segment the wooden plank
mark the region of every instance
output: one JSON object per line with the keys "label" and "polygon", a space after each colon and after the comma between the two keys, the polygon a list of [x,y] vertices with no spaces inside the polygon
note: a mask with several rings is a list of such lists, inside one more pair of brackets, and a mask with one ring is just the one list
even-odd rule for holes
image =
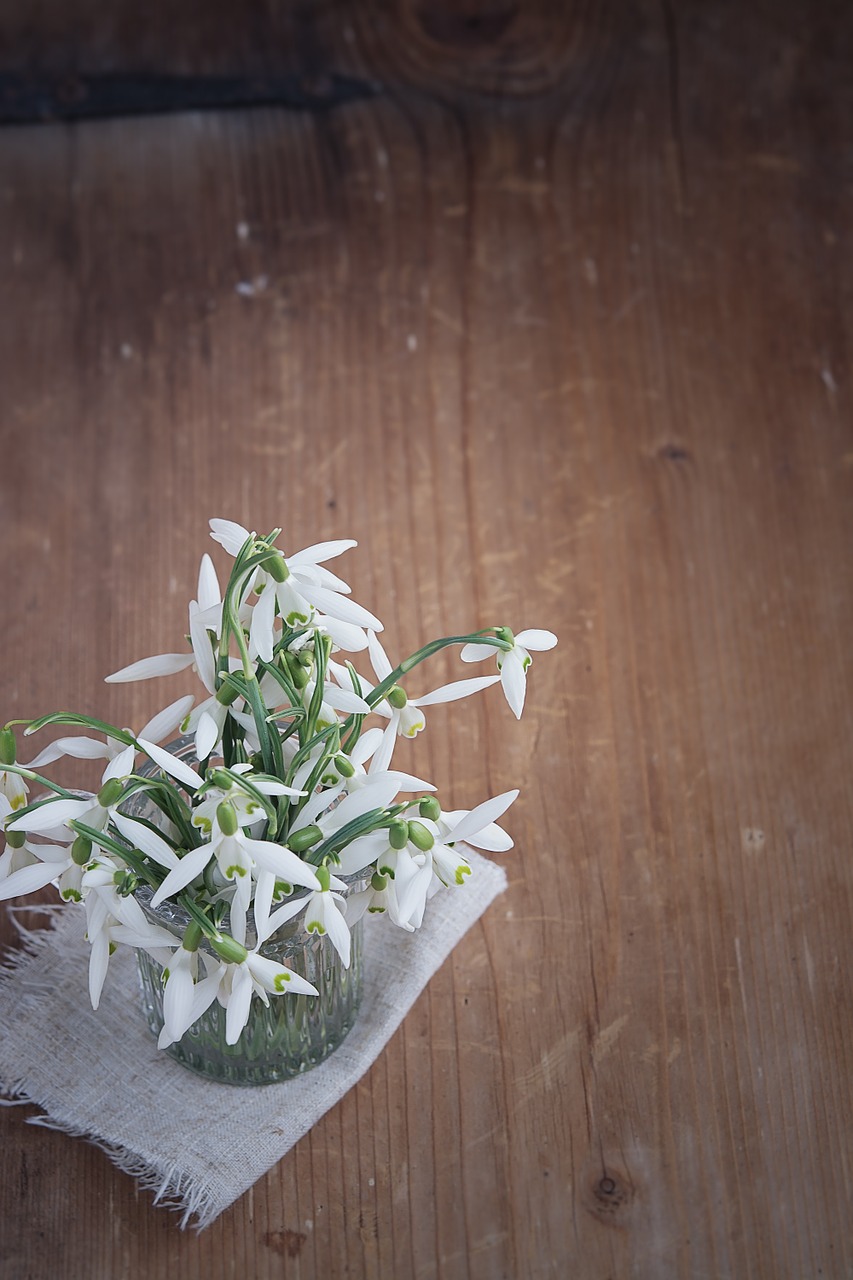
{"label": "wooden plank", "polygon": [[[553,627],[562,645],[536,664],[520,727],[496,695],[469,706],[463,722],[438,707],[409,758],[460,805],[518,784],[509,892],[455,952],[364,1081],[286,1159],[201,1237],[185,1235],[94,1148],[4,1112],[1,1265],[7,1275],[257,1277],[843,1276],[851,1271],[850,834],[850,332],[849,15],[823,4],[804,45],[792,7],[743,11],[721,4],[676,11],[615,9],[558,23],[546,48],[539,11],[478,28],[408,10],[379,22],[367,6],[326,55],[335,71],[376,76],[390,91],[327,115],[268,111],[1,132],[6,283],[0,333],[4,438],[5,714],[35,715],[69,703],[135,725],[184,685],[104,687],[104,672],[179,641],[209,514],[285,528],[288,546],[350,533],[362,543],[347,569],[356,597],[381,612],[394,650],[455,627],[496,621]],[[517,101],[495,101],[501,77]],[[451,675],[449,659],[422,680]]]}

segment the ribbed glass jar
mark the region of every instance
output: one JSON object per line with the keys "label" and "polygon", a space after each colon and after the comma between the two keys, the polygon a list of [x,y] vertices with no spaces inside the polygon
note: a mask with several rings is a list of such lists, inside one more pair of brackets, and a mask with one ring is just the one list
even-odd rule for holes
{"label": "ribbed glass jar", "polygon": [[[279,1082],[295,1076],[322,1062],[340,1045],[355,1023],[362,992],[363,922],[359,920],[351,930],[351,962],[347,970],[327,936],[306,933],[301,916],[284,924],[261,948],[261,954],[283,964],[313,984],[320,995],[269,995],[269,1006],[253,995],[247,1024],[235,1045],[225,1043],[226,1011],[215,1001],[182,1038],[164,1050],[181,1064],[207,1078],[236,1085],[256,1085]],[[159,963],[139,948],[136,953],[144,1014],[155,1037],[163,1028],[163,970]],[[152,889],[141,885],[135,896],[151,922],[169,930],[180,941],[189,919],[186,911],[168,900],[151,910]],[[127,804],[127,813],[152,818],[157,809],[142,795]],[[168,746],[169,750],[194,766],[191,740],[182,739]],[[370,878],[361,874],[345,878],[350,893],[365,888]],[[246,944],[252,947],[255,938],[249,937]]]}

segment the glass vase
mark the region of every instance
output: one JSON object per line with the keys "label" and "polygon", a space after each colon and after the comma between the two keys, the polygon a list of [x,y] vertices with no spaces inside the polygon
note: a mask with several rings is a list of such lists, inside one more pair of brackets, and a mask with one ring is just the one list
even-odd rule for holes
{"label": "glass vase", "polygon": [[[317,988],[318,996],[295,994],[270,995],[267,1007],[256,994],[252,998],[248,1022],[235,1045],[226,1044],[226,1011],[215,1001],[181,1038],[165,1050],[176,1062],[209,1079],[236,1085],[258,1085],[279,1082],[296,1076],[325,1060],[343,1041],[355,1022],[362,993],[363,921],[357,921],[351,931],[351,960],[347,970],[327,936],[305,931],[301,917],[287,922],[261,946],[261,954],[290,968]],[[143,1010],[151,1032],[158,1037],[163,1026],[163,968],[140,948],[136,951]],[[153,889],[141,885],[135,895],[149,920],[181,939],[190,918],[183,908],[167,900],[152,910]],[[152,818],[157,810],[142,793],[127,805],[127,813]],[[190,740],[182,739],[167,748],[191,765],[196,764]],[[352,893],[367,886],[369,878],[362,874],[343,878]],[[256,939],[250,936],[246,944],[251,947]],[[227,916],[222,928],[228,929]]]}

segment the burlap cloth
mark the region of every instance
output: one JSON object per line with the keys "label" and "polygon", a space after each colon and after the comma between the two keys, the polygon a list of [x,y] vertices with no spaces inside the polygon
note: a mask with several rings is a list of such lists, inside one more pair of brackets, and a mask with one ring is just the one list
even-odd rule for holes
{"label": "burlap cloth", "polygon": [[0,975],[0,1088],[7,1098],[33,1103],[45,1113],[31,1120],[93,1141],[120,1167],[155,1192],[155,1201],[181,1211],[181,1225],[207,1226],[285,1154],[367,1071],[439,966],[506,885],[505,871],[471,851],[474,873],[461,888],[441,893],[428,909],[421,930],[409,935],[379,917],[365,921],[365,989],[358,1022],[341,1047],[324,1063],[296,1079],[276,1085],[243,1089],[205,1081],[158,1051],[141,1013],[134,957],[123,947],[113,957],[99,1011],[91,1011],[87,991],[88,949],[81,908],[63,907],[54,913],[55,927],[26,934],[23,948],[12,953]]}

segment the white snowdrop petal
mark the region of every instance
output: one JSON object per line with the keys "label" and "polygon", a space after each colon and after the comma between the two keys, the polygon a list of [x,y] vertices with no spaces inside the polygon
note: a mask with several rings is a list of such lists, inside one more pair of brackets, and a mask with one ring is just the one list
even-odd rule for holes
{"label": "white snowdrop petal", "polygon": [[142,823],[118,811],[111,813],[111,822],[132,845],[164,867],[170,870],[178,866],[180,861],[174,851],[163,838]]}
{"label": "white snowdrop petal", "polygon": [[101,931],[93,939],[91,949],[89,969],[89,991],[92,1008],[97,1011],[106,976],[109,960],[109,939],[106,931]]}
{"label": "white snowdrop petal", "polygon": [[460,657],[462,661],[469,662],[473,662],[480,661],[490,656],[494,657],[500,651],[491,645],[475,643],[468,643],[461,648]]}
{"label": "white snowdrop petal", "polygon": [[201,761],[206,760],[216,746],[219,736],[217,724],[211,715],[206,711],[199,717],[195,738],[195,749],[197,758]]}
{"label": "white snowdrop petal", "polygon": [[[496,821],[509,808],[519,795],[518,789],[512,789],[482,803],[463,816],[453,825],[450,837],[453,841],[468,840]],[[449,824],[452,820],[452,815],[445,815],[445,819]]]}
{"label": "white snowdrop petal", "polygon": [[140,736],[155,742],[160,742],[179,728],[191,710],[194,702],[194,695],[186,695],[173,702],[150,719],[140,731]]}
{"label": "white snowdrop petal", "polygon": [[251,649],[262,661],[271,662],[273,657],[274,637],[274,624],[276,613],[276,595],[274,583],[267,583],[253,609],[249,640]]}
{"label": "white snowdrop petal", "polygon": [[314,565],[326,560],[338,557],[347,550],[358,546],[357,541],[350,539],[341,539],[318,543],[301,550],[292,555],[286,557],[287,564],[291,567],[302,565]]}
{"label": "white snowdrop petal", "polygon": [[197,593],[199,609],[203,612],[221,604],[221,590],[215,568],[209,554],[205,553],[201,560],[198,581],[198,589]]}
{"label": "white snowdrop petal", "polygon": [[183,761],[161,747],[141,737],[137,740],[139,747],[168,774],[187,785],[190,789],[195,790],[203,784],[203,780],[199,774]]}
{"label": "white snowdrop petal", "polygon": [[378,639],[373,629],[368,631],[368,649],[370,660],[377,678],[381,681],[391,674],[393,668],[381,643]]}
{"label": "white snowdrop petal", "polygon": [[317,618],[316,622],[330,635],[334,643],[339,649],[353,653],[363,651],[368,645],[367,636],[364,629],[349,622],[323,615]]}
{"label": "white snowdrop petal", "polygon": [[195,659],[193,653],[187,654],[170,653],[145,658],[131,664],[107,676],[104,682],[111,683],[121,683],[153,678],[177,673],[190,667]]}
{"label": "white snowdrop petal", "polygon": [[529,629],[518,633],[515,637],[516,642],[525,648],[535,652],[549,650],[556,646],[558,639],[555,634],[547,630]]}
{"label": "white snowdrop petal", "polygon": [[[484,827],[474,835],[466,837],[465,843],[487,852],[508,852],[514,845],[514,841],[497,823],[491,823]],[[456,840],[455,834],[448,838]]]}
{"label": "white snowdrop petal", "polygon": [[474,694],[500,681],[500,675],[493,675],[456,681],[443,686],[421,697],[410,699],[410,704],[418,707],[448,703]]}
{"label": "white snowdrop petal", "polygon": [[179,860],[177,866],[169,872],[152,898],[151,903],[152,908],[156,908],[162,901],[177,894],[203,872],[212,855],[211,845],[206,844],[192,851]]}
{"label": "white snowdrop petal", "polygon": [[314,584],[300,583],[300,590],[305,599],[323,611],[323,613],[360,627],[370,628],[375,631],[382,631],[384,627],[380,620],[362,606],[345,596]]}
{"label": "white snowdrop petal", "polygon": [[319,887],[315,869],[288,848],[270,841],[259,841],[246,837],[243,842],[245,847],[257,865],[271,872],[280,880],[313,889]]}
{"label": "white snowdrop petal", "polygon": [[392,802],[400,790],[395,774],[385,773],[370,781],[356,791],[347,795],[328,817],[327,823],[330,830],[336,830],[352,820],[365,814],[374,809],[386,809]]}
{"label": "white snowdrop petal", "polygon": [[219,518],[214,518],[209,521],[212,539],[222,545],[229,554],[236,557],[249,537],[254,536],[241,525],[235,522]]}
{"label": "white snowdrop petal", "polygon": [[58,738],[46,747],[25,767],[37,769],[64,756],[70,756],[80,759],[105,759],[110,757],[110,748],[106,742],[83,736]]}
{"label": "white snowdrop petal", "polygon": [[517,719],[521,718],[525,698],[526,686],[526,675],[521,657],[517,653],[515,649],[506,654],[501,669],[500,678],[507,701]]}
{"label": "white snowdrop petal", "polygon": [[350,930],[343,915],[329,895],[322,895],[327,898],[323,915],[323,920],[329,940],[338,952],[344,968],[349,968],[351,956],[351,937]]}
{"label": "white snowdrop petal", "polygon": [[189,623],[191,641],[198,675],[210,695],[215,693],[215,659],[208,632],[194,602],[190,602]]}
{"label": "white snowdrop petal", "polygon": [[352,692],[333,684],[327,684],[324,689],[324,702],[335,710],[347,713],[364,714],[369,714],[371,710],[369,704]]}
{"label": "white snowdrop petal", "polygon": [[45,833],[59,828],[69,821],[79,818],[93,806],[92,799],[60,799],[45,802],[28,814],[20,815],[7,823],[7,829],[25,831],[36,833]]}
{"label": "white snowdrop petal", "polygon": [[[60,874],[63,869],[62,864],[51,862],[39,863],[21,868],[0,882],[0,901],[35,892],[45,887]],[[70,864],[70,859],[65,860]]]}
{"label": "white snowdrop petal", "polygon": [[226,1017],[226,1043],[230,1045],[236,1043],[248,1020],[253,989],[251,975],[245,967],[240,966],[232,979],[231,992],[227,1002]]}
{"label": "white snowdrop petal", "polygon": [[311,568],[311,575],[318,584],[340,593],[345,594],[351,594],[351,589],[349,585],[325,567],[320,565],[313,565]]}
{"label": "white snowdrop petal", "polygon": [[191,1025],[193,1000],[193,981],[189,969],[185,963],[181,963],[176,960],[165,985],[163,997],[163,1011],[166,1024],[174,1039],[180,1039]]}
{"label": "white snowdrop petal", "polygon": [[384,730],[375,727],[362,733],[349,755],[353,763],[357,765],[364,765],[381,745]]}
{"label": "white snowdrop petal", "polygon": [[136,749],[131,743],[115,756],[108,764],[102,776],[102,783],[115,779],[124,779],[133,771]]}

